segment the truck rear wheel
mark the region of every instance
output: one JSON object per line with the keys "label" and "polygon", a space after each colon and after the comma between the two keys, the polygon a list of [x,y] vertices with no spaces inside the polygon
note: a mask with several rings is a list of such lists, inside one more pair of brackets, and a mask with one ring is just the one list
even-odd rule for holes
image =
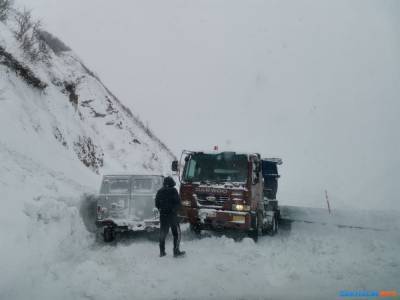
{"label": "truck rear wheel", "polygon": [[270,229],[268,232],[270,236],[274,236],[278,231],[278,217],[277,215],[273,215],[275,216],[273,217],[271,222]]}

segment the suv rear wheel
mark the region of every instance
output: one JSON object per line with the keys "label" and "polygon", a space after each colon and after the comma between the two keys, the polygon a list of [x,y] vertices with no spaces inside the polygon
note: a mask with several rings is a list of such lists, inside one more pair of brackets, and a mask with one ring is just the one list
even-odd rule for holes
{"label": "suv rear wheel", "polygon": [[105,227],[104,229],[103,236],[104,242],[109,243],[114,241],[116,236],[115,230],[111,227]]}

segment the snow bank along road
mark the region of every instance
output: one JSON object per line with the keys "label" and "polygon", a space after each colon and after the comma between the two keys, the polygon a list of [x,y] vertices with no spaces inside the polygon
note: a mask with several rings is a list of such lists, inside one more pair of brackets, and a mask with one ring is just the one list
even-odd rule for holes
{"label": "snow bank along road", "polygon": [[[361,212],[337,212],[331,217],[324,211],[308,209],[284,209],[283,214],[293,213],[307,222],[300,221],[292,223],[291,230],[285,230],[273,237],[264,237],[256,244],[248,237],[236,242],[231,238],[207,233],[200,239],[194,238],[184,224],[182,248],[188,252],[186,258],[174,259],[171,254],[172,240],[167,243],[168,257],[158,258],[158,246],[156,241],[142,237],[125,240],[115,245],[97,244],[93,235],[87,231],[79,215],[78,206],[63,199],[38,199],[39,204],[25,208],[25,213],[31,216],[26,234],[18,234],[18,239],[8,238],[8,244],[1,247],[0,299],[208,299],[337,299],[340,290],[370,289],[400,289],[400,258],[399,213]],[[336,226],[337,222],[348,225],[357,224],[383,230],[368,230]]]}

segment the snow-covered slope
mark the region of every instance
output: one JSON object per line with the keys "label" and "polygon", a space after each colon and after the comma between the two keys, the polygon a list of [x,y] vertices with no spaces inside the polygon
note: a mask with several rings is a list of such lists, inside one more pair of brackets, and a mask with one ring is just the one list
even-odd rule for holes
{"label": "snow-covered slope", "polygon": [[[47,147],[56,148],[61,145],[59,155],[65,156],[70,154],[78,158],[92,169],[99,172],[119,171],[123,170],[127,172],[138,171],[147,173],[162,172],[173,156],[161,141],[157,138],[125,107],[118,100],[91,71],[90,72],[72,51],[59,51],[57,55],[50,49],[49,58],[45,61],[30,62],[21,50],[10,29],[5,24],[0,24],[0,46],[16,60],[31,70],[36,77],[48,87],[42,90],[27,84],[23,77],[16,75],[13,69],[4,65],[0,64],[2,98],[1,113],[2,142],[15,148],[19,146],[26,136],[32,136],[43,148],[43,142]],[[3,62],[8,60],[4,55],[0,58]],[[48,139],[42,141],[37,139]]]}
{"label": "snow-covered slope", "polygon": [[[13,191],[27,190],[31,198],[37,197],[39,192],[63,195],[59,192],[53,193],[56,188],[47,186],[47,180],[40,181],[38,177],[43,176],[56,181],[63,178],[73,186],[84,186],[88,189],[98,188],[99,174],[108,173],[153,173],[158,174],[167,172],[173,155],[163,143],[109,91],[95,75],[87,69],[75,54],[64,45],[62,47],[48,46],[45,59],[32,60],[21,47],[21,43],[15,37],[16,24],[11,21],[6,25],[0,21],[0,159],[2,163],[0,170],[0,182],[3,194],[6,187]],[[15,201],[10,197],[2,201]],[[59,40],[56,45],[63,45]]]}
{"label": "snow-covered slope", "polygon": [[[6,23],[0,22],[0,217],[0,270],[0,299],[19,299],[13,294],[20,290],[28,291],[44,273],[39,275],[38,271],[57,260],[64,248],[82,250],[81,243],[86,245],[90,240],[78,212],[79,202],[83,194],[97,191],[102,174],[113,173],[167,174],[174,156],[165,145],[104,86],[97,76],[85,67],[76,54],[54,37],[42,32],[43,36],[50,44],[46,45],[46,56],[39,59],[32,59],[22,48],[14,33],[17,27],[13,17]],[[31,38],[32,33],[28,31],[26,35]],[[80,255],[78,250],[74,255]]]}

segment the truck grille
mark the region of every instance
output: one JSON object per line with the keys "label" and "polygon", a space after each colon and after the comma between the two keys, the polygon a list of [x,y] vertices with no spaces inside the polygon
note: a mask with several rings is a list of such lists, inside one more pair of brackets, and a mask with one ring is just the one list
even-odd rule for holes
{"label": "truck grille", "polygon": [[199,204],[206,206],[218,206],[222,207],[224,204],[229,198],[228,196],[222,196],[218,195],[214,196],[215,195],[208,195],[200,194],[198,195],[197,196],[197,200]]}

